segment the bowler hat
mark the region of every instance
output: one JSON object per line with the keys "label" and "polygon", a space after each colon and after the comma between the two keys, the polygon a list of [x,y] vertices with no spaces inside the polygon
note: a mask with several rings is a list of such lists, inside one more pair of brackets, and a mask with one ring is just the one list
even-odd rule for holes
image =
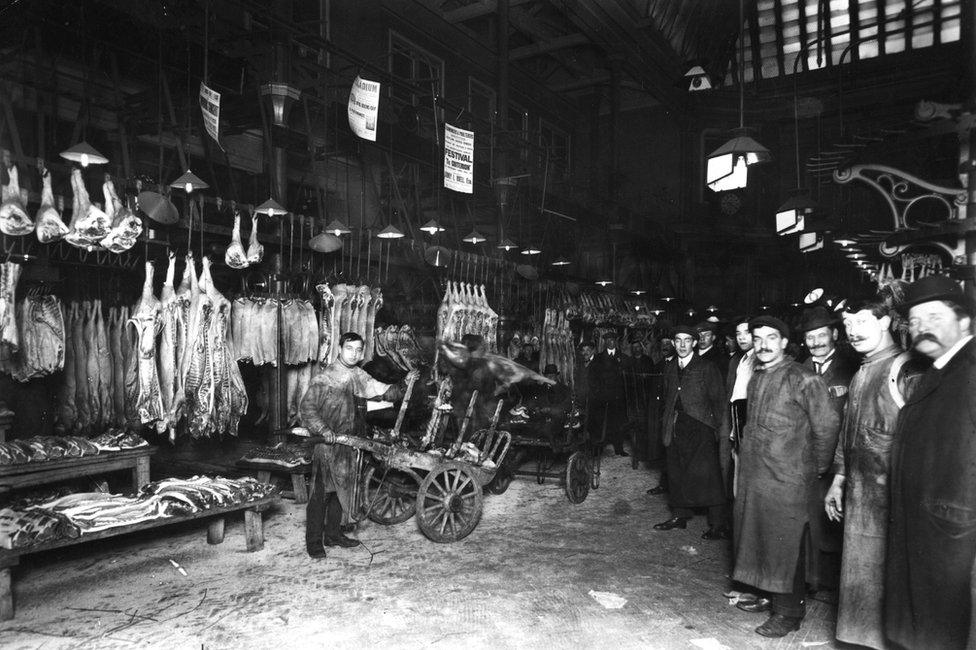
{"label": "bowler hat", "polygon": [[685,334],[690,336],[697,341],[699,338],[699,330],[695,327],[688,325],[678,325],[673,328],[671,332],[671,338],[673,339],[676,335],[681,334]]}
{"label": "bowler hat", "polygon": [[837,318],[824,307],[817,306],[804,310],[799,326],[798,330],[802,333],[828,326],[833,327],[837,326]]}
{"label": "bowler hat", "polygon": [[699,332],[709,331],[714,333],[717,329],[719,324],[716,318],[716,321],[706,320],[702,321],[698,323],[695,327]]}
{"label": "bowler hat", "polygon": [[750,320],[749,325],[750,332],[761,327],[769,327],[777,330],[783,338],[789,338],[789,327],[781,319],[771,316],[759,316]]}
{"label": "bowler hat", "polygon": [[967,313],[971,314],[973,310],[970,302],[955,280],[943,275],[931,275],[920,279],[908,285],[905,289],[903,303],[897,308],[900,312],[907,313],[910,307],[927,302],[941,300],[948,300],[956,303],[965,309]]}

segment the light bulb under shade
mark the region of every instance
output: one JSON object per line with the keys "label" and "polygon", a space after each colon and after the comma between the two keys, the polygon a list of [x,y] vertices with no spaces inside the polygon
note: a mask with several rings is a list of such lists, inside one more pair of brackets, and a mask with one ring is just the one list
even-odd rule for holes
{"label": "light bulb under shade", "polygon": [[497,248],[502,250],[509,251],[519,248],[515,243],[510,240],[506,238],[501,241],[497,246]]}
{"label": "light bulb under shade", "polygon": [[853,239],[845,237],[838,237],[833,240],[835,244],[841,247],[850,247],[855,246],[858,242]]}
{"label": "light bulb under shade", "polygon": [[476,230],[474,230],[464,237],[462,241],[473,244],[477,244],[482,243],[487,241],[487,238],[480,233]]}
{"label": "light bulb under shade", "polygon": [[630,293],[636,296],[640,296],[646,294],[644,293],[648,293],[644,290],[638,289],[634,289],[636,290],[631,290],[631,292]]}
{"label": "light bulb under shade", "polygon": [[270,198],[254,209],[255,213],[266,215],[269,217],[282,216],[288,214],[288,211],[272,198]]}
{"label": "light bulb under shade", "polygon": [[867,258],[867,254],[860,252],[854,253],[849,253],[845,256],[849,259],[854,260],[863,260]]}
{"label": "light bulb under shade", "polygon": [[333,219],[326,227],[324,231],[325,232],[334,236],[339,237],[342,235],[350,234],[351,231],[344,223],[337,219]]}
{"label": "light bulb under shade", "polygon": [[527,245],[521,252],[522,255],[536,255],[541,254],[542,250],[538,248],[531,245]]}
{"label": "light bulb under shade", "polygon": [[440,232],[444,232],[445,228],[440,225],[436,220],[432,219],[419,228],[422,231],[426,232],[431,236],[435,235]]}
{"label": "light bulb under shade", "polygon": [[596,281],[595,280],[595,284],[602,287],[606,287],[609,286],[613,284],[612,280],[608,279],[601,279]]}
{"label": "light bulb under shade", "polygon": [[567,266],[571,264],[569,260],[563,257],[560,257],[555,260],[551,262],[551,266]]}
{"label": "light bulb under shade", "polygon": [[108,158],[103,155],[86,142],[83,141],[60,153],[60,156],[65,159],[79,164],[84,167],[109,163]]}
{"label": "light bulb under shade", "polygon": [[387,226],[378,233],[377,233],[376,237],[382,239],[400,239],[404,237],[404,235],[401,231],[391,224]]}
{"label": "light bulb under shade", "polygon": [[769,150],[748,135],[746,129],[735,129],[733,138],[728,141],[710,154],[707,159],[706,182],[713,191],[725,191],[747,187],[747,170],[749,166],[768,161],[772,159]]}
{"label": "light bulb under shade", "polygon": [[194,174],[188,169],[186,172],[170,184],[171,188],[184,190],[188,194],[196,190],[206,189],[210,187],[208,184]]}

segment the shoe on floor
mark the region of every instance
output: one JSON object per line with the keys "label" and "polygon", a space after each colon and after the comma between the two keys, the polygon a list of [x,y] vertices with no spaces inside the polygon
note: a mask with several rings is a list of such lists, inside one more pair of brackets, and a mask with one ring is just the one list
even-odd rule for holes
{"label": "shoe on floor", "polygon": [[336,537],[325,536],[324,541],[324,546],[336,546],[348,548],[354,547],[360,545],[359,541],[343,535]]}
{"label": "shoe on floor", "polygon": [[736,603],[736,607],[741,610],[752,613],[768,612],[771,608],[771,601],[768,599],[763,597],[759,597],[754,600],[744,600]]}
{"label": "shoe on floor", "polygon": [[775,613],[769,617],[766,622],[756,628],[755,631],[760,635],[771,638],[777,638],[782,637],[791,632],[799,629],[802,618],[798,617],[790,617]]}
{"label": "shoe on floor", "polygon": [[646,491],[646,493],[650,495],[659,495],[667,493],[668,489],[660,484]]}
{"label": "shoe on floor", "polygon": [[321,559],[326,557],[326,549],[321,545],[315,546],[307,547],[307,552],[310,558],[317,559]]}
{"label": "shoe on floor", "polygon": [[711,527],[702,534],[700,538],[707,540],[727,540],[731,539],[731,532],[727,526],[722,526],[717,528]]}
{"label": "shoe on floor", "polygon": [[687,525],[687,519],[685,518],[675,516],[663,522],[657,524],[652,527],[656,530],[669,530],[677,528],[685,529]]}

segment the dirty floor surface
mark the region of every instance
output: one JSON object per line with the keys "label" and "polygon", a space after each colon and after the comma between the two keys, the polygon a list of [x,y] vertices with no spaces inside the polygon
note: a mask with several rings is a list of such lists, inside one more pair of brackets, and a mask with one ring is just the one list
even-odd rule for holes
{"label": "dirty floor surface", "polygon": [[[752,632],[766,617],[737,610],[721,594],[729,588],[730,561],[727,543],[701,540],[705,518],[697,516],[684,531],[657,532],[651,527],[669,516],[664,498],[644,494],[656,481],[656,473],[630,467],[629,458],[610,457],[604,460],[601,485],[579,506],[568,502],[558,481],[519,477],[503,495],[485,495],[483,518],[470,537],[453,544],[434,544],[421,535],[413,520],[391,527],[367,522],[357,533],[363,547],[330,550],[326,559],[310,560],[303,550],[304,507],[287,500],[265,516],[266,545],[261,552],[245,553],[241,514],[229,518],[224,544],[208,546],[205,523],[191,523],[25,558],[14,570],[15,619],[0,624],[0,648],[67,648],[461,648],[833,648],[834,608],[827,596],[811,599],[802,629],[780,640],[766,640]],[[618,609],[605,608],[590,592],[607,592],[627,601]],[[182,576],[169,560],[186,570]]]}

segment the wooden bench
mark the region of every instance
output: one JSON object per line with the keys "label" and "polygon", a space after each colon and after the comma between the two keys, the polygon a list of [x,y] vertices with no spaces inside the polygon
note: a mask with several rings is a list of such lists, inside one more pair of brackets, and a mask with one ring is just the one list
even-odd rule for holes
{"label": "wooden bench", "polygon": [[288,467],[272,463],[238,460],[236,466],[255,472],[255,477],[258,481],[266,483],[270,481],[271,473],[286,473],[290,475],[296,504],[304,504],[308,502],[308,489],[305,477],[311,474],[311,464],[304,464],[293,467]]}
{"label": "wooden bench", "polygon": [[132,488],[135,493],[150,481],[150,456],[156,451],[155,447],[145,446],[137,448],[118,451],[103,451],[94,455],[0,466],[0,493],[24,487],[39,485],[121,470],[130,470],[132,477]]}
{"label": "wooden bench", "polygon": [[244,511],[244,530],[246,550],[250,552],[261,550],[264,546],[264,534],[262,513],[273,505],[280,503],[280,497],[276,494],[264,498],[230,506],[213,508],[191,514],[160,518],[102,530],[85,534],[73,539],[61,539],[12,550],[0,549],[0,620],[11,620],[14,616],[11,570],[18,564],[21,556],[30,554],[118,536],[130,533],[199,519],[212,518],[207,531],[207,543],[212,544],[220,544],[224,541],[225,521],[227,514]]}

